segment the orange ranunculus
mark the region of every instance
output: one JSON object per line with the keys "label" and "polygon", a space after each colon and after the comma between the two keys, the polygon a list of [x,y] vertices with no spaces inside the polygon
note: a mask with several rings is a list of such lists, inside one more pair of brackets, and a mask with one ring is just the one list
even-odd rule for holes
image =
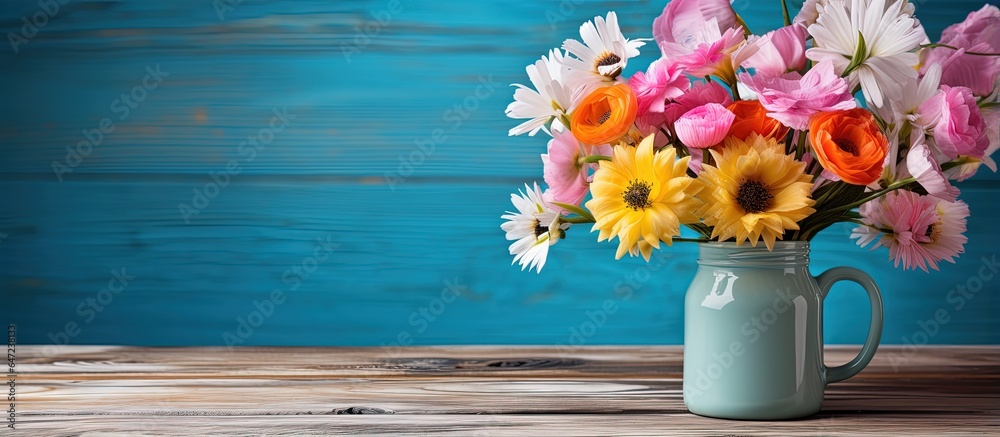
{"label": "orange ranunculus", "polygon": [[771,118],[766,115],[766,110],[758,100],[741,100],[733,103],[726,108],[737,116],[736,117],[730,128],[728,135],[744,141],[749,137],[751,133],[756,133],[761,136],[782,141],[787,133],[789,128],[778,121]]}
{"label": "orange ranunculus", "polygon": [[579,142],[591,145],[599,145],[611,143],[628,133],[635,121],[638,108],[636,96],[630,87],[622,82],[614,85],[599,88],[584,98],[572,114],[571,121],[571,131]]}
{"label": "orange ranunculus", "polygon": [[824,168],[838,176],[845,182],[856,185],[867,185],[878,180],[882,172],[884,161],[888,148],[888,141],[879,129],[872,114],[867,110],[859,108],[845,111],[828,112],[816,114],[810,121],[809,139],[815,156]]}

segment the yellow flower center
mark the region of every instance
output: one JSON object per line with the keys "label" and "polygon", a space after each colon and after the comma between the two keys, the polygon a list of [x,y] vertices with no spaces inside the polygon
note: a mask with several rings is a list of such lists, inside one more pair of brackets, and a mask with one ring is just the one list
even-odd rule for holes
{"label": "yellow flower center", "polygon": [[651,191],[651,186],[649,183],[636,179],[631,181],[622,195],[623,200],[628,207],[635,211],[643,210],[651,206],[651,202],[649,198]]}
{"label": "yellow flower center", "polygon": [[746,213],[760,213],[765,211],[770,205],[770,200],[774,197],[762,182],[755,180],[744,180],[739,186],[737,191],[736,202]]}

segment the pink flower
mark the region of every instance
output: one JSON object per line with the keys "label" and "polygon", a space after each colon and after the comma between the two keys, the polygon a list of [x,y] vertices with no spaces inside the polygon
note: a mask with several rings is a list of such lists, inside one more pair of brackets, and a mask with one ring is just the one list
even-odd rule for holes
{"label": "pink flower", "polygon": [[[696,77],[703,77],[715,74],[731,83],[735,80],[735,70],[741,62],[753,54],[755,47],[737,51],[745,41],[745,35],[742,27],[738,26],[727,29],[724,34],[706,32],[706,40],[693,47],[668,43],[660,47],[667,56],[675,58],[678,65],[685,69],[686,73]],[[733,55],[738,52],[741,56],[736,59]],[[711,30],[711,25],[706,29]]]}
{"label": "pink flower", "polygon": [[643,137],[651,135],[655,135],[654,140],[654,148],[657,149],[662,147],[669,143],[669,139],[662,129],[666,126],[666,122],[664,114],[650,111],[636,119],[635,124],[637,129]]}
{"label": "pink flower", "polygon": [[960,164],[950,169],[945,172],[949,178],[961,182],[975,175],[979,169],[980,165],[984,164],[996,174],[997,168],[997,164],[990,156],[1000,148],[1000,107],[993,107],[981,108],[981,113],[986,123],[987,136],[989,140],[989,145],[985,151],[983,157],[979,159],[969,157],[961,158]]}
{"label": "pink flower", "polygon": [[704,36],[704,29],[708,26],[714,27],[720,35],[722,30],[731,28],[737,25],[737,17],[728,0],[671,0],[667,4],[661,15],[654,20],[652,33],[656,42],[662,49],[665,43],[670,44],[679,44],[692,49],[702,43],[710,43],[715,40],[706,40]]}
{"label": "pink flower", "polygon": [[636,94],[638,102],[638,116],[642,116],[648,112],[663,113],[665,108],[666,100],[673,99],[680,96],[690,86],[690,82],[681,69],[674,62],[661,58],[650,65],[646,73],[640,72],[635,73],[628,81],[629,85]]}
{"label": "pink flower", "polygon": [[915,177],[920,185],[927,191],[929,195],[953,202],[960,192],[957,188],[951,185],[931,151],[925,143],[921,141],[912,146],[906,156],[905,167],[900,170],[901,177],[905,178],[911,176]]}
{"label": "pink flower", "polygon": [[921,54],[923,58],[920,73],[925,74],[929,66],[937,63],[941,64],[942,70],[941,83],[952,86],[962,86],[970,88],[975,96],[988,96],[996,89],[1000,73],[1000,57],[988,56],[966,55],[966,51],[995,53],[1000,51],[1000,9],[993,5],[984,5],[980,10],[970,13],[964,21],[950,26],[943,31],[939,43],[961,48],[957,51],[947,48],[938,48],[926,50]]}
{"label": "pink flower", "polygon": [[944,155],[953,159],[960,155],[970,156],[976,158],[981,158],[989,145],[989,140],[986,134],[986,126],[974,96],[969,88],[963,87],[950,87],[946,85],[942,85],[938,93],[919,106],[918,111],[921,115],[921,119],[932,133],[937,147]]}
{"label": "pink flower", "polygon": [[672,126],[675,121],[690,110],[708,103],[717,103],[723,106],[728,106],[734,102],[728,90],[717,82],[703,82],[692,87],[686,92],[667,105],[664,111],[665,120],[668,126]]}
{"label": "pink flower", "polygon": [[580,144],[568,129],[562,132],[553,131],[553,139],[549,141],[547,154],[542,154],[544,179],[550,188],[546,191],[551,201],[579,206],[589,189],[587,178],[587,166],[580,162],[581,150]]}
{"label": "pink flower", "polygon": [[875,241],[873,249],[883,246],[889,248],[889,257],[897,268],[901,262],[906,270],[919,268],[927,272],[929,267],[938,270],[939,261],[955,262],[953,258],[964,252],[966,222],[970,212],[967,204],[961,201],[950,202],[908,191],[895,191],[879,199],[865,203],[859,209],[862,219],[862,226],[854,229],[851,238],[856,239],[859,246],[864,247]]}
{"label": "pink flower", "polygon": [[721,142],[726,136],[735,118],[734,114],[723,106],[716,103],[709,103],[693,109],[681,116],[675,123],[674,128],[678,139],[688,147],[701,149],[711,147]]}
{"label": "pink flower", "polygon": [[768,33],[761,38],[747,42],[758,46],[757,52],[745,60],[742,64],[746,68],[753,68],[758,75],[774,76],[783,74],[790,71],[801,70],[805,67],[806,60],[805,53],[805,42],[808,32],[804,26],[793,24]]}
{"label": "pink flower", "polygon": [[796,130],[807,130],[809,118],[816,113],[852,109],[856,107],[856,103],[849,89],[847,80],[838,76],[834,71],[833,64],[829,61],[824,61],[815,65],[803,76],[796,72],[770,77],[763,75],[750,75],[745,73],[740,75],[740,80],[756,93],[762,105],[769,111],[767,115]]}

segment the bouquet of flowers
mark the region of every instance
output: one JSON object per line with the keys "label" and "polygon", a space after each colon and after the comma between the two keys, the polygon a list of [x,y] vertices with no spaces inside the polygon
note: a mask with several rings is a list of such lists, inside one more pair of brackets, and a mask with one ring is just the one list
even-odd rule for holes
{"label": "bouquet of flowers", "polygon": [[[678,241],[732,241],[773,248],[776,240],[808,240],[837,221],[857,224],[851,236],[861,246],[886,247],[896,267],[932,269],[964,252],[966,220],[970,213],[953,182],[971,178],[982,164],[996,171],[991,155],[1000,145],[1000,9],[989,4],[945,30],[939,43],[931,43],[908,0],[808,0],[793,20],[782,0],[785,26],[762,35],[752,34],[727,0],[672,0],[653,22],[652,39],[626,39],[614,11],[580,26],[580,40],[570,39],[525,69],[532,86],[515,84],[514,101],[505,109],[508,117],[528,120],[510,130],[510,135],[545,133],[552,137],[542,158],[545,190],[536,183],[511,196],[515,210],[501,216],[512,256],[523,268],[543,269],[549,248],[563,238],[573,224],[591,224],[600,241],[618,239],[617,257],[642,255],[648,262],[652,249]],[[642,71],[623,77],[629,62],[650,42],[655,42],[662,56]],[[697,237],[680,238],[681,225],[688,227]]]}

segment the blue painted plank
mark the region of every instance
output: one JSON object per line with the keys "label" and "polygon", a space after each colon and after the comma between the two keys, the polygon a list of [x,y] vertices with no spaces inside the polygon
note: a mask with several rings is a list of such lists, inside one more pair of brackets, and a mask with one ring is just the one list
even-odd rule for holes
{"label": "blue painted plank", "polygon": [[[0,51],[0,93],[18,104],[0,107],[0,132],[5,140],[0,152],[0,173],[39,173],[55,178],[51,163],[67,163],[66,148],[75,146],[106,117],[115,127],[71,173],[206,173],[241,157],[239,143],[268,125],[272,108],[286,108],[295,118],[244,172],[264,174],[331,174],[376,180],[408,170],[407,163],[420,162],[412,172],[416,177],[529,177],[538,174],[545,138],[507,137],[505,132],[517,122],[502,115],[513,94],[508,84],[527,81],[523,67],[567,38],[577,37],[579,23],[610,10],[618,10],[624,31],[633,38],[650,37],[652,20],[662,8],[660,2],[406,2],[385,26],[375,26],[371,37],[357,33],[373,21],[372,12],[386,9],[387,1],[308,3],[284,1],[243,2],[220,20],[210,2],[190,0],[173,3],[72,1],[15,54],[7,47]],[[952,2],[928,1],[916,4],[931,35],[982,4],[968,0]],[[781,24],[776,2],[738,1],[733,5],[759,33]],[[142,83],[148,66],[158,66],[169,75],[126,113],[120,97]],[[0,11],[0,32],[19,31],[20,17],[37,4],[22,0],[21,7]],[[628,74],[646,66],[657,54],[651,45],[630,65]],[[430,156],[420,156],[419,140],[427,150],[435,128],[442,130]],[[996,180],[996,175],[986,172],[977,178]]]}
{"label": "blue painted plank", "polygon": [[[201,177],[179,177],[172,181],[42,182],[0,182],[0,203],[10,206],[0,214],[0,231],[9,234],[0,245],[0,279],[5,317],[19,324],[24,342],[44,342],[71,320],[84,326],[75,343],[222,344],[224,332],[234,333],[240,317],[246,318],[277,287],[288,297],[246,342],[250,344],[390,344],[400,332],[409,332],[415,343],[502,343],[569,344],[571,334],[610,298],[618,309],[599,330],[584,338],[589,343],[677,344],[682,341],[682,298],[695,269],[695,246],[682,244],[660,252],[650,266],[635,258],[614,262],[614,245],[598,244],[585,226],[572,228],[567,239],[554,246],[546,269],[539,276],[511,266],[498,217],[508,202],[510,187],[507,183],[411,183],[394,192],[377,185],[268,181],[250,175],[236,179],[187,225],[179,213],[176,204],[190,201],[191,189],[206,182]],[[994,189],[967,189],[963,196],[974,205],[968,233],[981,243],[971,243],[957,265],[945,264],[939,273],[904,272],[889,265],[885,249],[869,252],[848,241],[848,227],[827,229],[815,243],[813,273],[841,264],[866,269],[884,289],[886,304],[885,342],[899,343],[940,307],[952,311],[952,321],[931,340],[936,343],[996,343],[1000,338],[996,325],[1000,283],[988,280],[970,303],[957,310],[947,299],[949,291],[978,274],[984,257],[994,257],[1000,211],[990,204]],[[827,340],[836,343],[859,342],[865,336],[867,311],[861,290],[845,286],[831,295],[826,313]],[[113,277],[113,268],[136,277],[89,323],[76,311],[80,303],[97,296]],[[296,266],[311,267],[309,259],[327,236],[337,250],[307,275],[285,273]],[[451,304],[438,304],[447,281],[467,287]]]}
{"label": "blue painted plank", "polygon": [[[288,297],[244,342],[248,344],[391,344],[403,332],[416,344],[465,343],[603,343],[678,344],[682,338],[681,299],[695,268],[693,246],[662,252],[662,266],[626,300],[619,282],[650,267],[637,260],[613,261],[613,249],[577,227],[554,251],[543,275],[523,273],[511,266],[499,224],[512,190],[540,177],[545,138],[506,137],[515,122],[502,116],[513,91],[506,84],[525,81],[524,66],[577,32],[580,22],[616,9],[629,37],[647,37],[663,2],[640,1],[504,2],[409,2],[348,58],[343,52],[388,1],[319,2],[245,1],[220,18],[210,1],[70,1],[18,52],[0,47],[0,122],[0,241],[0,317],[20,324],[23,342],[48,342],[72,321],[82,326],[72,343],[221,344],[275,287]],[[997,284],[990,282],[961,310],[947,298],[952,289],[978,275],[982,257],[993,257],[997,239],[996,174],[984,173],[962,195],[973,207],[967,256],[935,273],[901,272],[886,264],[884,250],[871,253],[854,248],[842,228],[829,230],[817,241],[814,272],[842,263],[866,268],[886,290],[886,343],[911,341],[921,321],[946,308],[954,319],[930,340],[936,343],[997,343]],[[838,343],[862,341],[868,320],[860,291],[845,287],[831,295],[827,316],[827,340]],[[982,4],[966,0],[950,1],[917,1],[918,13],[932,37]],[[240,166],[224,189],[186,223],[177,205],[195,203],[193,189],[203,189],[232,159]],[[106,119],[115,125],[59,183],[51,163],[66,163],[66,153]],[[779,25],[777,3],[736,0],[734,6],[757,32]],[[38,2],[22,0],[0,9],[0,33],[19,32],[22,17],[38,12]],[[87,298],[99,298],[117,268],[136,278],[101,311],[87,310]],[[275,109],[287,108],[289,123],[253,154],[241,143],[270,125]],[[155,66],[170,74],[125,114],[122,93],[132,93]],[[340,247],[307,278],[293,269],[310,267],[308,258],[327,235]],[[576,334],[608,298],[619,308],[593,335]],[[454,302],[438,307],[445,280],[467,287]],[[420,155],[419,140],[427,151],[435,129],[442,129],[431,154]],[[655,51],[647,49],[630,72],[651,62]],[[389,186],[386,177],[408,175],[412,174]]]}

